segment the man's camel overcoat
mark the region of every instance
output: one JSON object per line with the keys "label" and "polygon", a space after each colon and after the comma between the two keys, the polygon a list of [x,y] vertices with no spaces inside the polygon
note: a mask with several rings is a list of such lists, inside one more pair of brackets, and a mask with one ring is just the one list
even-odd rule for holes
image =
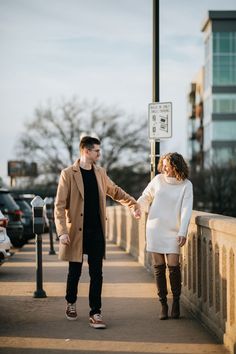
{"label": "man's camel overcoat", "polygon": [[[82,262],[83,256],[83,227],[84,205],[84,189],[82,176],[79,165],[79,159],[73,165],[61,171],[55,203],[55,223],[58,236],[65,234],[69,234],[70,240],[70,245],[64,245],[60,243],[59,248],[59,259],[67,261]],[[118,202],[131,208],[136,205],[135,199],[125,192],[119,187],[111,181],[111,180],[107,175],[105,169],[94,165],[94,169],[98,185],[99,197],[100,215],[104,238],[105,240],[106,230],[106,197],[107,195]]]}

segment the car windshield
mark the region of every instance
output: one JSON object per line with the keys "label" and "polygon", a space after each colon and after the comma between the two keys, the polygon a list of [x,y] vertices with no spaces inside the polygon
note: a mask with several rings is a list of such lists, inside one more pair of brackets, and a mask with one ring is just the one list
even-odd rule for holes
{"label": "car windshield", "polygon": [[24,213],[31,213],[32,211],[32,210],[28,203],[24,200],[19,199],[15,199],[16,202],[20,208]]}
{"label": "car windshield", "polygon": [[18,206],[11,195],[7,192],[1,192],[0,195],[0,208],[3,208],[9,210],[18,210],[19,208]]}

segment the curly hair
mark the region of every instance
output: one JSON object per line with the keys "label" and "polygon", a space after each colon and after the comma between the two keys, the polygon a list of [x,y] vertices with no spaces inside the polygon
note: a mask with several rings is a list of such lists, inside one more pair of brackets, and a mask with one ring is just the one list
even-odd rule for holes
{"label": "curly hair", "polygon": [[169,165],[173,170],[174,175],[177,180],[185,180],[189,175],[189,169],[182,155],[176,152],[172,153],[168,153],[166,154],[161,156],[158,165],[158,171],[161,173],[163,169],[163,163],[164,159],[166,160]]}

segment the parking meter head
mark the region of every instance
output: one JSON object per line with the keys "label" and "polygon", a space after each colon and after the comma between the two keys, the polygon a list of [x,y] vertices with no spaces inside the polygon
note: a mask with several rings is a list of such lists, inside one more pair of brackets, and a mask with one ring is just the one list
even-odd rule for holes
{"label": "parking meter head", "polygon": [[44,226],[43,209],[44,203],[43,199],[39,196],[37,196],[31,201],[33,216],[33,232],[36,234],[42,234],[44,230]]}
{"label": "parking meter head", "polygon": [[44,200],[46,211],[46,215],[48,219],[52,219],[53,217],[53,198],[49,197],[46,197]]}
{"label": "parking meter head", "polygon": [[36,207],[42,207],[43,209],[44,204],[45,204],[43,199],[39,196],[35,196],[31,202],[31,204],[33,208]]}
{"label": "parking meter head", "polygon": [[49,197],[45,197],[47,198],[44,198],[44,202],[46,206],[51,205],[52,205],[53,201],[53,198]]}

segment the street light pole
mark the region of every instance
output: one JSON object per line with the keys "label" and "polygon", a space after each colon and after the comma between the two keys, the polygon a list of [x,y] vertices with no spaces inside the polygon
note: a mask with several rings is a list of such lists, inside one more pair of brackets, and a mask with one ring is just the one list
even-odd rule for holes
{"label": "street light pole", "polygon": [[[159,74],[159,18],[159,0],[153,0],[153,77],[152,98],[152,102],[159,102],[160,97],[159,88],[160,79]],[[158,173],[157,171],[157,167],[160,155],[160,141],[156,141],[155,139],[151,140],[151,179]]]}

